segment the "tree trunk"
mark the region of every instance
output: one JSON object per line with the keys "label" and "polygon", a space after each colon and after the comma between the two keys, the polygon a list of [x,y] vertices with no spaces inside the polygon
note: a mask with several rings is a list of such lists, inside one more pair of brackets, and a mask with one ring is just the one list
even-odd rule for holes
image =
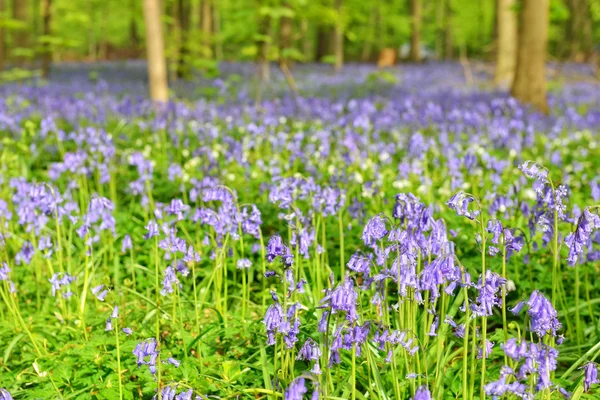
{"label": "tree trunk", "polygon": [[517,66],[514,80],[510,94],[525,104],[530,104],[541,111],[547,113],[548,109],[546,96],[545,65],[549,18],[549,0],[523,0],[519,24],[519,32],[517,56]]}
{"label": "tree trunk", "polygon": [[137,50],[139,46],[139,37],[136,20],[137,10],[136,3],[137,5],[137,0],[130,0],[130,8],[131,14],[130,13],[129,35],[129,39],[130,45],[134,50],[137,55]]}
{"label": "tree trunk", "polygon": [[211,0],[202,0],[201,15],[201,23],[202,39],[203,53],[204,57],[211,58],[212,56],[212,50],[211,46],[212,42],[211,38],[212,34],[212,19]]}
{"label": "tree trunk", "polygon": [[378,1],[372,1],[371,13],[369,19],[369,25],[368,27],[369,31],[365,40],[364,41],[362,50],[361,55],[361,61],[366,62],[370,60],[372,52],[373,42],[374,42],[377,30],[377,26],[378,18],[377,20],[378,10]]}
{"label": "tree trunk", "polygon": [[216,2],[213,8],[213,16],[214,18],[213,27],[214,36],[215,58],[220,61],[223,57],[223,44],[221,38],[221,23],[222,25],[221,16],[221,12],[220,8],[222,5],[222,0],[220,2]]}
{"label": "tree trunk", "polygon": [[436,20],[435,43],[435,47],[436,57],[439,61],[443,58],[444,46],[444,30],[443,26],[445,7],[444,0],[436,0]]}
{"label": "tree trunk", "polygon": [[87,0],[88,13],[90,18],[90,22],[88,28],[88,56],[91,62],[96,61],[96,44],[94,28],[95,15],[94,14],[94,7],[93,0]]}
{"label": "tree trunk", "polygon": [[303,61],[306,62],[312,61],[312,57],[311,38],[309,34],[309,24],[308,19],[304,18],[301,22],[302,40],[302,45]]}
{"label": "tree trunk", "polygon": [[[283,16],[280,21],[279,42],[279,58],[282,65],[289,66],[289,57],[287,54],[291,47],[293,24],[292,26],[293,21],[291,17]],[[283,7],[291,10],[288,0],[283,2]]]}
{"label": "tree trunk", "polygon": [[100,35],[101,39],[99,53],[99,58],[102,60],[107,60],[108,54],[108,41],[107,28],[109,17],[110,7],[107,3],[103,3],[101,11],[101,18]]}
{"label": "tree trunk", "polygon": [[158,102],[166,102],[168,98],[167,74],[162,29],[160,0],[143,0],[144,17],[146,28],[146,36],[147,58],[148,72],[151,100]]}
{"label": "tree trunk", "polygon": [[[13,0],[13,18],[22,23],[23,26],[14,34],[13,43],[13,47],[21,49],[27,49],[30,45],[30,25],[28,13],[28,0]],[[26,63],[26,57],[18,56],[14,58],[18,66],[22,66]]]}
{"label": "tree trunk", "polygon": [[188,55],[189,53],[188,45],[190,25],[190,4],[188,0],[177,0],[177,15],[180,34],[179,37],[179,44],[177,70],[177,78],[185,78],[189,77]]}
{"label": "tree trunk", "polygon": [[5,0],[0,0],[0,71],[2,71],[4,67],[5,55],[5,36],[4,25],[5,17],[4,13],[5,7]]}
{"label": "tree trunk", "polygon": [[411,0],[411,40],[410,57],[411,61],[415,62],[419,62],[421,59],[420,45],[421,39],[421,0]]}
{"label": "tree trunk", "polygon": [[[270,67],[269,58],[270,44],[267,38],[269,37],[271,30],[271,15],[259,15],[258,18],[259,34],[260,38],[256,40],[256,45],[258,49],[257,56],[259,78],[264,84],[270,80]],[[258,4],[257,9],[259,8],[260,4]]]}
{"label": "tree trunk", "polygon": [[52,56],[50,43],[48,42],[48,38],[51,33],[51,0],[43,0],[43,16],[42,33],[45,38],[43,46],[42,63],[42,78],[46,79],[49,77],[50,69],[51,58]]}
{"label": "tree trunk", "polygon": [[444,43],[445,49],[444,53],[445,55],[445,59],[449,60],[454,58],[454,50],[452,30],[452,9],[451,0],[446,0],[444,20]]}
{"label": "tree trunk", "polygon": [[343,48],[344,30],[344,26],[342,16],[342,0],[335,0],[335,6],[337,18],[334,30],[334,49],[335,61],[334,68],[336,72],[342,71],[344,60]]}
{"label": "tree trunk", "polygon": [[497,0],[498,7],[497,10],[497,49],[496,57],[495,80],[496,85],[506,87],[512,83],[515,71],[517,54],[517,17],[515,8],[516,0]]}
{"label": "tree trunk", "polygon": [[316,61],[320,61],[329,54],[330,50],[330,32],[327,26],[318,26],[317,29]]}

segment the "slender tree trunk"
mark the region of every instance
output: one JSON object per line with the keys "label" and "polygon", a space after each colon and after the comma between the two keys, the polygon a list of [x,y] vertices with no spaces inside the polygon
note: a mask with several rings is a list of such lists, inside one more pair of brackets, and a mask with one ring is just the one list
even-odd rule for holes
{"label": "slender tree trunk", "polygon": [[516,66],[517,50],[517,17],[515,8],[516,0],[497,0],[498,7],[497,12],[497,48],[496,57],[495,80],[496,85],[505,87],[511,84],[513,80]]}
{"label": "slender tree trunk", "polygon": [[102,7],[101,12],[101,20],[100,33],[101,37],[99,53],[99,58],[102,60],[107,60],[108,56],[108,41],[107,28],[109,17],[110,7],[107,3],[103,3],[101,7]]}
{"label": "slender tree trunk", "polygon": [[161,11],[160,0],[144,0],[143,3],[146,33],[147,60],[150,92],[151,100],[158,102],[166,102],[168,98],[167,73],[162,30]]}
{"label": "slender tree trunk", "polygon": [[444,48],[444,29],[443,25],[445,8],[445,0],[436,0],[436,26],[435,47],[436,57],[439,61],[443,58]]}
{"label": "slender tree trunk", "polygon": [[416,62],[420,61],[421,59],[420,45],[421,41],[421,0],[411,0],[411,40],[410,57],[411,61]]}
{"label": "slender tree trunk", "polygon": [[316,60],[321,61],[325,57],[330,54],[330,31],[328,27],[320,25],[317,29],[317,33]]}
{"label": "slender tree trunk", "polygon": [[[293,21],[291,17],[283,16],[280,21],[279,29],[279,40],[280,64],[287,66],[289,65],[289,57],[287,54],[291,48],[292,35],[293,25],[292,26]],[[291,10],[288,0],[283,2],[283,7]]]}
{"label": "slender tree trunk", "polygon": [[594,52],[593,25],[594,23],[592,19],[591,10],[592,5],[590,1],[584,1],[582,13],[582,51],[584,54],[586,61],[590,59]]}
{"label": "slender tree trunk", "polygon": [[549,0],[523,0],[519,24],[519,34],[517,56],[517,66],[514,80],[511,91],[512,95],[523,103],[531,105],[543,112],[548,112],[546,95],[545,66],[549,18]]}
{"label": "slender tree trunk", "polygon": [[96,61],[96,42],[94,29],[94,25],[95,17],[93,0],[87,0],[88,13],[90,18],[90,22],[88,28],[88,56],[91,62]]}
{"label": "slender tree trunk", "polygon": [[454,58],[454,47],[453,43],[452,22],[452,13],[453,15],[452,6],[452,0],[445,0],[446,2],[445,6],[444,25],[444,43],[445,49],[444,53],[445,55],[445,59],[449,60]]}
{"label": "slender tree trunk", "polygon": [[373,42],[374,42],[377,30],[377,26],[378,18],[377,20],[378,10],[378,1],[376,0],[372,2],[371,12],[369,19],[368,33],[366,38],[364,41],[362,50],[361,55],[361,61],[366,62],[370,60],[372,52]]}
{"label": "slender tree trunk", "polygon": [[[270,80],[270,65],[269,60],[270,42],[266,39],[270,36],[271,30],[271,19],[270,15],[258,15],[259,37],[261,37],[255,41],[258,49],[257,57],[259,78],[264,84]],[[257,2],[257,10],[261,4]]]}
{"label": "slender tree trunk", "polygon": [[222,4],[223,0],[216,2],[213,8],[214,23],[213,24],[215,55],[215,59],[219,60],[223,59],[223,44],[221,38],[221,23],[222,25],[221,16],[221,12],[220,8]]}
{"label": "slender tree trunk", "polygon": [[4,25],[5,17],[4,13],[5,9],[5,0],[0,0],[0,71],[2,71],[4,67],[5,57],[5,34]]}
{"label": "slender tree trunk", "polygon": [[[13,0],[13,18],[22,23],[22,27],[14,33],[13,46],[20,49],[27,49],[30,45],[30,29],[28,1],[26,0]],[[14,58],[18,66],[22,66],[26,63],[26,57],[18,56]]]}
{"label": "slender tree trunk", "polygon": [[178,53],[177,74],[177,78],[185,78],[189,77],[188,54],[189,54],[188,45],[190,25],[190,4],[188,0],[177,0],[177,17],[179,21],[179,29],[180,33],[179,38],[179,49]]}
{"label": "slender tree trunk", "polygon": [[342,18],[342,0],[335,0],[335,6],[337,17],[337,19],[334,30],[334,49],[335,61],[334,68],[336,72],[342,71],[344,60],[344,50],[343,46],[344,36],[344,22]]}
{"label": "slender tree trunk", "polygon": [[139,37],[137,25],[136,21],[137,9],[137,4],[138,0],[130,0],[130,8],[131,14],[130,13],[129,35],[129,39],[130,45],[134,50],[136,54],[139,46]]}
{"label": "slender tree trunk", "polygon": [[50,65],[52,56],[50,44],[47,40],[51,33],[51,0],[43,0],[43,23],[42,28],[43,30],[42,34],[47,38],[44,42],[43,48],[42,61],[42,76],[45,80],[49,77],[50,69]]}
{"label": "slender tree trunk", "polygon": [[208,58],[212,58],[212,13],[211,0],[202,0],[201,15],[202,47],[203,45],[203,55]]}
{"label": "slender tree trunk", "polygon": [[312,57],[311,38],[309,34],[310,31],[308,19],[304,18],[301,22],[302,40],[301,38],[302,44],[303,61],[307,62],[312,61]]}

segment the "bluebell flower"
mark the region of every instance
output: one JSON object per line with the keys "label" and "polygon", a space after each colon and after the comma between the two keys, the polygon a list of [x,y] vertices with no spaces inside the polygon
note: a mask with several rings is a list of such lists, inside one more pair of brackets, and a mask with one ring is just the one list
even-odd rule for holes
{"label": "bluebell flower", "polygon": [[542,337],[549,333],[556,337],[556,333],[562,326],[558,320],[556,311],[549,300],[539,291],[535,290],[531,295],[527,304],[529,308],[528,311],[528,315],[531,321],[531,330],[537,333],[541,337]]}
{"label": "bluebell flower", "polygon": [[302,360],[306,361],[319,360],[321,356],[321,351],[319,346],[312,338],[308,338],[300,349],[297,356],[296,360]]}
{"label": "bluebell flower", "polygon": [[8,391],[9,390],[3,389],[5,388],[0,388],[0,400],[13,400],[12,396],[11,395]]}
{"label": "bluebell flower", "polygon": [[241,258],[243,259],[238,259],[236,266],[239,269],[248,269],[252,266],[252,262],[250,260],[246,258]]}
{"label": "bluebell flower", "polygon": [[307,389],[305,383],[305,378],[301,377],[298,377],[289,385],[284,394],[284,400],[303,400],[303,395],[307,393]]}
{"label": "bluebell flower", "polygon": [[362,240],[366,246],[373,246],[378,241],[385,237],[389,233],[386,226],[385,219],[378,215],[370,220],[365,226],[362,235]]}
{"label": "bluebell flower", "polygon": [[584,370],[584,391],[587,392],[590,390],[591,386],[595,384],[600,383],[600,380],[598,380],[598,375],[597,364],[593,362],[589,362],[580,368]]}
{"label": "bluebell flower", "polygon": [[432,400],[432,398],[431,394],[429,390],[426,386],[420,386],[415,393],[413,400]]}
{"label": "bluebell flower", "polygon": [[135,348],[132,352],[137,358],[136,362],[139,368],[143,365],[148,365],[150,371],[153,375],[156,374],[156,362],[159,352],[155,338],[150,338],[137,344]]}
{"label": "bluebell flower", "polygon": [[132,240],[129,234],[124,235],[122,242],[121,251],[123,253],[132,248]]}
{"label": "bluebell flower", "polygon": [[475,201],[474,197],[463,192],[458,192],[451,197],[446,204],[455,211],[458,216],[464,216],[469,219],[473,220],[478,217],[481,212],[479,209],[473,210],[469,210],[469,204]]}
{"label": "bluebell flower", "polygon": [[21,265],[23,263],[27,265],[30,263],[33,257],[35,251],[33,246],[31,242],[29,241],[25,241],[22,246],[20,250],[16,255],[15,258],[15,262],[17,265]]}

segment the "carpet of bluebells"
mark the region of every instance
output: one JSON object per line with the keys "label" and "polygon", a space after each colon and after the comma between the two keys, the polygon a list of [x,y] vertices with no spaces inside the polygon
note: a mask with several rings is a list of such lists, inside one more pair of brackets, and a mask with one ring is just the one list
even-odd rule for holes
{"label": "carpet of bluebells", "polygon": [[402,66],[379,73],[369,66],[347,66],[342,74],[333,75],[327,66],[295,66],[297,93],[275,69],[270,84],[257,84],[253,65],[225,64],[219,78],[174,83],[172,102],[158,106],[149,101],[142,62],[58,66],[50,83],[24,82],[0,86],[0,389],[0,399],[415,399],[598,399],[600,388],[596,362],[600,353],[600,85],[584,65],[566,65],[550,79],[550,116],[538,114],[491,87],[486,65],[475,65],[467,72],[458,63]]}

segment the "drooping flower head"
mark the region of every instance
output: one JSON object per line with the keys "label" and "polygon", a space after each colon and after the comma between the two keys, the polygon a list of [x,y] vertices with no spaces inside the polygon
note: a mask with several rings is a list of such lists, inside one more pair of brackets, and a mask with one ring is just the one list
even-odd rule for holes
{"label": "drooping flower head", "polygon": [[537,333],[541,337],[542,337],[549,333],[556,337],[556,333],[562,326],[557,317],[557,312],[554,308],[549,300],[539,291],[535,290],[531,295],[527,304],[529,308],[528,310],[528,314],[531,320],[531,330]]}

